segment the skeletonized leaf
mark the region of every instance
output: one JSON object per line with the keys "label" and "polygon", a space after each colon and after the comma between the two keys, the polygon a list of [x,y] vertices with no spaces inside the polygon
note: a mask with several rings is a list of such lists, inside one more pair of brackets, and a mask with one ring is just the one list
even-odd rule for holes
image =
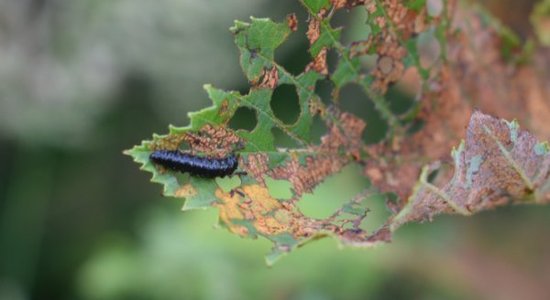
{"label": "skeletonized leaf", "polygon": [[[444,0],[442,16],[434,17],[428,15],[425,0],[399,2],[374,0],[355,1],[301,0],[309,15],[307,35],[310,45],[311,61],[300,75],[292,75],[274,60],[276,50],[298,26],[296,15],[291,15],[286,22],[278,23],[267,19],[251,18],[250,22],[237,21],[231,29],[240,52],[240,64],[251,86],[247,94],[221,90],[206,84],[205,89],[212,101],[212,106],[189,114],[191,122],[187,127],[171,127],[167,135],[158,135],[125,152],[141,165],[141,169],[152,173],[152,181],[163,184],[163,195],[185,199],[183,210],[212,207],[218,208],[220,223],[233,233],[250,238],[263,237],[273,242],[273,252],[266,258],[270,264],[282,255],[312,240],[331,235],[344,244],[366,246],[390,241],[392,232],[406,222],[428,220],[441,213],[459,213],[467,215],[509,203],[545,203],[550,201],[550,162],[548,144],[537,142],[532,135],[519,129],[517,123],[498,120],[478,112],[472,115],[465,142],[454,152],[455,174],[444,186],[428,180],[436,168],[425,167],[411,194],[411,187],[417,179],[422,165],[442,158],[463,134],[458,128],[464,127],[471,104],[458,96],[457,86],[440,87],[446,82],[452,82],[456,72],[446,59],[449,54],[448,36],[455,30],[450,27],[450,6]],[[310,193],[324,181],[352,163],[365,165],[364,174],[374,183],[327,218],[313,218],[303,214],[297,205],[304,194]],[[232,154],[239,155],[239,168],[231,178],[207,179],[175,172],[153,164],[148,157],[156,150],[180,150],[192,155],[219,158]],[[389,128],[385,140],[376,145],[365,145],[362,139],[368,123],[349,112],[344,112],[337,108],[340,89],[349,84],[359,85]],[[407,69],[415,70],[421,85],[422,98],[403,116],[396,115],[391,109],[385,94],[389,86],[400,80]],[[342,28],[332,28],[331,19],[337,9],[364,8],[368,15],[366,22],[370,29],[369,38],[344,45],[340,42]],[[294,124],[286,124],[277,118],[271,108],[272,94],[282,84],[294,86],[298,95],[299,117]],[[390,207],[394,213],[382,227],[372,232],[365,230],[363,222],[368,216],[372,202],[389,191],[409,200]],[[431,66],[423,66],[418,45],[421,34],[428,32],[435,35],[441,51]],[[232,130],[229,125],[237,110],[243,107],[253,110],[258,124],[251,130]],[[332,105],[327,106],[315,92],[318,80],[329,79],[334,84]],[[322,119],[327,129],[319,144],[313,142],[311,129],[314,118]],[[273,133],[274,128],[296,142],[295,150],[277,147]],[[268,181],[283,181],[290,186],[288,195],[282,196],[270,190]],[[409,134],[415,118],[422,118],[427,124],[416,134]],[[327,61],[330,50],[337,54],[335,69],[330,73]],[[362,58],[375,54],[376,62],[374,66],[365,65]]]}
{"label": "skeletonized leaf", "polygon": [[[154,182],[162,183],[165,196],[185,198],[184,210],[198,208],[215,207],[219,209],[221,224],[240,236],[254,238],[261,236],[274,242],[273,252],[268,258],[268,262],[273,262],[281,255],[310,240],[331,234],[343,242],[369,244],[378,241],[360,227],[368,212],[367,199],[375,193],[368,192],[353,199],[341,209],[326,219],[316,219],[305,216],[298,208],[297,203],[303,194],[309,193],[328,177],[339,172],[347,165],[362,156],[363,144],[361,138],[366,123],[351,114],[327,108],[314,93],[315,83],[324,76],[316,70],[308,70],[297,76],[292,75],[274,61],[274,51],[292,32],[286,23],[276,23],[269,20],[252,18],[250,23],[237,21],[231,29],[241,54],[241,65],[252,87],[247,95],[219,90],[208,85],[205,88],[213,103],[212,107],[190,114],[191,123],[187,128],[172,127],[167,135],[155,135],[151,141],[147,141],[125,152],[142,165],[142,169],[152,173]],[[218,180],[206,179],[179,173],[155,165],[148,159],[152,152],[159,149],[168,150],[182,149],[182,145],[190,154],[213,157],[223,157],[233,152],[240,155],[238,173],[246,171],[246,175],[236,175],[230,179]],[[282,83],[295,85],[299,100],[300,116],[294,124],[285,124],[274,115],[270,105],[273,90]],[[257,117],[257,126],[251,130],[233,130],[227,127],[239,106],[254,110]],[[274,197],[266,184],[267,179],[288,181],[291,186],[291,196],[284,199]],[[319,145],[311,144],[310,129],[315,114],[325,121],[328,131]],[[275,146],[272,128],[278,128],[302,147],[298,149],[282,149]]]}
{"label": "skeletonized leaf", "polygon": [[430,220],[433,216],[443,213],[456,213],[466,215],[508,204],[539,203],[550,203],[550,149],[548,143],[540,143],[532,134],[520,129],[516,121],[509,122],[492,117],[477,111],[472,116],[468,127],[466,140],[452,154],[455,167],[453,178],[443,187],[437,187],[428,181],[429,167],[423,170],[420,181],[416,185],[414,194],[409,198],[409,202],[397,216],[391,221],[391,225],[394,230],[405,222]]}

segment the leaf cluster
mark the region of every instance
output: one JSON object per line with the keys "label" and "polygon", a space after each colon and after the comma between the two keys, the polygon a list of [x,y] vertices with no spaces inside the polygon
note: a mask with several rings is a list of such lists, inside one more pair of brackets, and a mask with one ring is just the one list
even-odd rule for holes
{"label": "leaf cluster", "polygon": [[[542,121],[550,115],[550,107],[546,100],[549,92],[543,82],[549,78],[548,71],[534,61],[549,65],[550,59],[534,50],[522,48],[515,35],[479,9],[457,7],[456,1],[336,0],[302,0],[302,4],[309,16],[305,25],[293,14],[281,23],[254,17],[248,22],[236,21],[231,30],[240,53],[240,64],[251,86],[248,93],[225,91],[206,84],[205,89],[212,101],[212,106],[189,114],[191,122],[187,127],[171,127],[167,135],[158,135],[125,152],[153,176],[152,181],[162,184],[164,196],[185,198],[184,210],[211,207],[218,207],[221,224],[242,237],[265,237],[274,243],[273,251],[267,258],[269,263],[309,241],[331,235],[346,245],[367,246],[391,240],[392,233],[404,223],[425,221],[440,213],[470,215],[480,211],[512,203],[546,203],[550,201],[550,158],[548,144],[538,142],[534,135],[519,129],[518,123],[497,119],[474,109],[523,121],[538,134],[546,134]],[[360,165],[371,184],[330,216],[323,219],[309,217],[300,211],[297,203],[326,179],[351,164]],[[152,152],[159,149],[184,151],[194,155],[223,157],[231,153],[239,153],[239,170],[230,178],[206,179],[177,173],[153,164],[148,157]],[[340,90],[350,84],[359,85],[388,127],[384,140],[374,145],[366,144],[362,137],[370,122],[340,108]],[[306,25],[311,61],[299,75],[293,75],[275,60],[275,52],[299,26]],[[342,29],[331,26],[331,20],[337,11],[355,10],[366,11],[367,38],[346,44],[341,43]],[[271,106],[274,90],[281,85],[291,85],[296,91],[300,113],[295,123],[287,124],[276,116]],[[392,214],[380,228],[371,232],[365,229],[364,222],[369,216],[371,203],[384,197]],[[406,112],[396,113],[391,108],[388,90],[396,85],[417,95],[414,103]],[[244,107],[254,111],[258,124],[251,130],[232,130],[229,125],[237,110]],[[321,80],[329,80],[333,86],[331,103],[325,103],[315,91]],[[282,149],[275,144],[274,130],[280,130],[298,146]],[[311,128],[316,117],[328,128],[319,142],[315,141]],[[270,188],[269,182],[284,182],[290,186],[288,195],[279,195]],[[338,58],[333,69],[327,64],[328,53],[335,53]],[[425,40],[431,41],[436,51],[426,51]],[[453,145],[459,145],[452,153],[451,164],[447,158]],[[527,99],[527,110],[523,106],[522,99]],[[469,20],[468,27],[459,21]]]}

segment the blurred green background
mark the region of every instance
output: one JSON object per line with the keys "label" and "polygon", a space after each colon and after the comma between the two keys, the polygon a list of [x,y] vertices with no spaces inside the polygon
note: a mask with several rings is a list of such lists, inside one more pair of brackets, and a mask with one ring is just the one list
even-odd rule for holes
{"label": "blurred green background", "polygon": [[[187,125],[186,113],[210,105],[201,85],[209,82],[220,88],[247,91],[247,84],[238,66],[238,52],[227,29],[235,18],[245,20],[251,15],[282,20],[289,12],[297,12],[303,33],[306,17],[295,1],[242,0],[224,1],[156,0],[0,0],[0,299],[416,299],[542,299],[550,295],[550,217],[550,207],[512,207],[484,213],[472,218],[441,217],[429,224],[409,224],[397,233],[394,243],[371,249],[340,249],[335,241],[328,239],[315,242],[282,259],[273,268],[266,268],[263,257],[271,247],[266,240],[244,240],[216,226],[216,209],[180,213],[182,201],[160,197],[160,186],[149,183],[150,175],[139,171],[138,166],[120,152],[155,133],[165,133],[168,124]],[[335,200],[344,201],[365,185],[358,168],[350,167],[306,198],[300,207],[311,216],[335,210]],[[342,92],[343,107],[369,119],[370,130],[366,139],[374,142],[385,128],[359,90],[350,86]],[[529,32],[527,17],[532,1],[486,1],[496,14],[511,22],[513,28],[524,35]],[[308,63],[305,38],[298,32],[277,53],[277,60],[295,74]],[[274,100],[282,118],[294,119],[297,112],[281,109],[292,105],[292,91],[281,87]],[[361,18],[354,12],[337,16],[339,24],[361,23]],[[233,126],[247,128],[250,117],[244,111]],[[380,212],[372,217],[375,222],[386,214],[380,202],[372,205]],[[405,102],[407,95],[395,90],[391,96]],[[348,29],[345,38],[362,33]],[[326,94],[329,87],[319,86],[319,92]],[[503,10],[504,2],[516,8]],[[280,146],[290,143],[280,136]]]}

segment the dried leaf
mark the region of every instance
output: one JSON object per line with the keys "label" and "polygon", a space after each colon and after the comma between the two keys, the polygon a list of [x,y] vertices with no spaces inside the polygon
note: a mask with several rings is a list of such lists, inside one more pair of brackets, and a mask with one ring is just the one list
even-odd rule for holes
{"label": "dried leaf", "polygon": [[444,186],[438,187],[429,182],[427,177],[430,170],[427,166],[423,171],[421,177],[408,203],[398,215],[390,221],[392,231],[407,222],[431,220],[433,216],[443,213],[455,213],[466,215],[508,204],[516,204],[535,203],[540,204],[550,202],[550,148],[547,142],[541,143],[531,134],[520,129],[517,121],[509,122],[500,120],[476,111],[472,116],[468,127],[466,141],[453,151],[454,167],[454,174],[451,180]]}

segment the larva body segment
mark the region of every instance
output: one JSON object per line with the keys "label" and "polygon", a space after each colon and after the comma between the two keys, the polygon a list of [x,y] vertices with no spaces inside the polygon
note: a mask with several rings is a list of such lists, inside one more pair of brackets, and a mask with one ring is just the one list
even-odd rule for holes
{"label": "larva body segment", "polygon": [[222,158],[203,157],[190,155],[177,150],[156,150],[150,154],[151,161],[172,170],[184,173],[188,173],[193,176],[208,178],[222,177],[230,175],[238,168],[238,159],[236,155],[232,154]]}

